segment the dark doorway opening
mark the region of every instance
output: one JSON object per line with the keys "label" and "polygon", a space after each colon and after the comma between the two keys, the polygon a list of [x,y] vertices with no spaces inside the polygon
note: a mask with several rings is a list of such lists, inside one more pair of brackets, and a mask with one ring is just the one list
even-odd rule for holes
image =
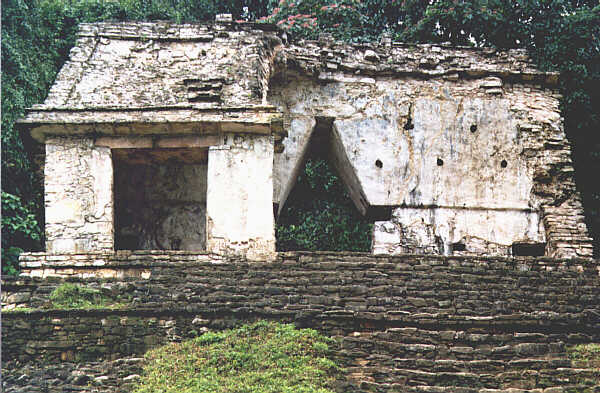
{"label": "dark doorway opening", "polygon": [[206,206],[208,149],[113,149],[114,178],[115,250],[178,250],[201,251],[206,249]]}

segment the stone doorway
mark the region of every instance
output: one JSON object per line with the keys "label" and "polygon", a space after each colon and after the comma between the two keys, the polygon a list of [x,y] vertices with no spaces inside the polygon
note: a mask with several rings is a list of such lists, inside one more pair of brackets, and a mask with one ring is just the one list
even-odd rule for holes
{"label": "stone doorway", "polygon": [[150,250],[155,249],[201,251],[206,249],[206,208],[208,153],[208,148],[177,148],[173,149],[112,149],[114,173],[115,233],[115,250]]}

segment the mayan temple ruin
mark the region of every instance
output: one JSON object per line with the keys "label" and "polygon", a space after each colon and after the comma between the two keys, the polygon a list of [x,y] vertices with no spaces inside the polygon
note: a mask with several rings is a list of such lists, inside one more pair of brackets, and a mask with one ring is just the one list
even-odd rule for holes
{"label": "mayan temple ruin", "polygon": [[[570,146],[563,129],[557,73],[538,71],[525,51],[396,43],[385,39],[375,44],[350,45],[324,35],[317,41],[291,42],[273,25],[231,21],[222,16],[214,24],[128,23],[81,24],[77,41],[44,103],[31,108],[19,123],[22,133],[44,147],[45,251],[22,254],[20,277],[3,277],[2,304],[7,310],[27,306],[34,311],[3,313],[2,350],[5,391],[126,391],[139,372],[143,352],[160,344],[262,318],[290,321],[317,329],[337,339],[341,361],[349,372],[343,392],[559,393],[600,390],[598,366],[574,364],[566,354],[574,345],[600,343],[600,279],[575,182]],[[318,144],[327,149],[327,157],[342,180],[357,210],[373,221],[371,252],[276,252],[275,225],[311,149]],[[64,282],[74,282],[128,301],[122,310],[44,310],[50,291]]]}

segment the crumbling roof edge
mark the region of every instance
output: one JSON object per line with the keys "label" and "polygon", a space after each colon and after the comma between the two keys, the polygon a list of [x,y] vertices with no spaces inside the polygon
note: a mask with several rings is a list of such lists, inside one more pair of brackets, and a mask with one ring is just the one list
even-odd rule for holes
{"label": "crumbling roof edge", "polygon": [[[163,20],[161,21],[145,22],[137,21],[80,23],[78,37],[96,37],[120,39],[141,40],[192,41],[212,40],[215,36],[209,36],[210,32],[225,31],[253,30],[276,33],[282,36],[285,31],[275,24],[263,22],[245,21],[183,23],[179,23]],[[339,40],[328,39],[311,40],[303,39],[290,42],[290,45],[303,46],[307,44],[325,47],[345,46],[363,50],[371,49],[414,48],[424,49],[431,48],[452,49],[477,52],[482,52],[486,55],[492,56],[498,53],[527,56],[528,51],[524,48],[515,48],[503,49],[491,47],[481,47],[462,45],[454,45],[449,42],[433,43],[416,43],[396,41],[351,43]],[[541,73],[552,74],[554,72],[537,70]]]}
{"label": "crumbling roof edge", "polygon": [[219,31],[237,31],[241,30],[245,31],[252,30],[268,32],[283,33],[281,29],[274,24],[253,22],[211,22],[178,24],[174,22],[166,21],[157,21],[153,22],[108,22],[80,23],[77,37],[93,37],[132,40],[156,40],[179,41],[211,41],[215,36],[210,34]]}

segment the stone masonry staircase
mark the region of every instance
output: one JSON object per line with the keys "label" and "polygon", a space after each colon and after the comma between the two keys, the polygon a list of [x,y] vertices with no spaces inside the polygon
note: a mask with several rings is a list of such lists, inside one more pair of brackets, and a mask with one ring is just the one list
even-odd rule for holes
{"label": "stone masonry staircase", "polygon": [[365,391],[396,391],[421,392],[454,391],[480,393],[533,391],[540,392],[561,392],[565,391],[590,392],[600,391],[600,362],[582,365],[569,359],[567,348],[584,338],[576,335],[549,335],[538,333],[514,333],[510,334],[476,333],[448,330],[441,331],[412,328],[390,328],[383,332],[357,333],[342,339],[342,352],[357,361],[347,369],[353,379],[361,381],[358,387]]}
{"label": "stone masonry staircase", "polygon": [[[272,319],[317,329],[336,339],[335,355],[347,374],[335,389],[340,392],[507,393],[600,393],[600,359],[579,360],[573,357],[573,348],[579,345],[600,345],[600,285],[595,264],[535,258],[521,259],[416,256],[384,257],[343,253],[281,253],[275,261],[254,262],[177,252],[166,253],[140,253],[65,257],[39,264],[30,256],[30,267],[40,266],[51,271],[33,269],[28,273],[34,277],[2,278],[2,301],[5,309],[27,306],[35,310],[2,312],[2,387],[4,392],[128,392],[142,371],[144,352],[161,344],[190,338],[207,331],[224,329],[260,319]],[[65,281],[97,289],[125,303],[121,309],[75,310],[46,309],[50,292]]]}

